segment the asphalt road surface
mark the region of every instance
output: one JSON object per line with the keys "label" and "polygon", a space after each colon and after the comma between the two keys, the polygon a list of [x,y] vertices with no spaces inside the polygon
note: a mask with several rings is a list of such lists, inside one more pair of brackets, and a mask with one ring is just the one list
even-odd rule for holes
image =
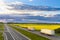
{"label": "asphalt road surface", "polygon": [[29,38],[28,38],[17,31],[8,26],[7,25],[6,23],[5,25],[5,29],[4,36],[4,40],[29,40]]}

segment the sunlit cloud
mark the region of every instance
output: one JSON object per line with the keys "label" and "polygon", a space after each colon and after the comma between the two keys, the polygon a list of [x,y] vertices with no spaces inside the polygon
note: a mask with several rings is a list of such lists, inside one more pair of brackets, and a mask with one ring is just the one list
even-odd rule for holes
{"label": "sunlit cloud", "polygon": [[23,2],[15,1],[16,2],[12,2],[9,4],[19,5],[23,5],[24,3]]}
{"label": "sunlit cloud", "polygon": [[31,2],[34,0],[29,0]]}
{"label": "sunlit cloud", "polygon": [[[13,9],[15,7],[7,6],[12,4],[17,5],[23,5],[25,3],[16,1],[15,2],[9,3],[4,2],[4,0],[0,0],[0,14],[31,14],[33,16],[41,16],[48,17],[52,17],[57,14],[60,14],[60,11],[42,11],[30,10],[10,10],[8,9]],[[32,0],[31,0],[29,1],[34,1]]]}
{"label": "sunlit cloud", "polygon": [[[16,14],[14,13],[19,14],[30,14],[34,16],[41,16],[48,17],[52,17],[57,14],[60,14],[60,11],[43,11],[31,10],[14,10],[14,9],[10,12],[12,13]],[[23,5],[25,3],[16,1],[9,4],[19,5]]]}
{"label": "sunlit cloud", "polygon": [[0,14],[12,14],[17,13],[21,13],[21,12],[14,10],[8,10],[14,8],[12,7],[7,5],[15,4],[13,5],[22,5],[24,3],[20,2],[18,2],[16,1],[11,3],[7,3],[3,1],[5,0],[0,0]]}
{"label": "sunlit cloud", "polygon": [[7,6],[6,2],[3,1],[5,0],[0,0],[0,14],[4,14],[9,12],[10,11],[6,8],[11,8],[13,7]]}

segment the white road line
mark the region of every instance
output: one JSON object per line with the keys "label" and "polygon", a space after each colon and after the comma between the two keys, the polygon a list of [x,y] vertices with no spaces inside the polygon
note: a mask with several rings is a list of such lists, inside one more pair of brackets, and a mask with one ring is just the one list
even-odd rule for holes
{"label": "white road line", "polygon": [[14,40],[15,40],[13,36],[12,36],[8,27],[6,26],[7,29],[10,34]]}
{"label": "white road line", "polygon": [[[17,35],[14,36],[17,36],[16,38],[18,39],[18,37]],[[14,31],[13,33],[15,34]],[[22,40],[22,39],[21,38],[21,40]]]}
{"label": "white road line", "polygon": [[[22,36],[30,40],[29,38],[18,32],[15,30],[17,33],[21,34],[21,36]],[[13,27],[12,29],[14,30]],[[13,33],[15,34],[14,31]],[[17,36],[17,35],[16,34],[16,36]]]}
{"label": "white road line", "polygon": [[20,32],[21,35],[30,40],[31,40],[31,39],[27,37],[21,33]]}
{"label": "white road line", "polygon": [[[28,39],[28,40],[32,40],[21,33],[16,30],[14,30],[23,36],[24,37]],[[11,34],[8,26],[6,26],[7,29],[10,34],[14,40],[15,40],[13,36]]]}
{"label": "white road line", "polygon": [[[9,40],[8,39],[6,33],[3,33],[4,37],[4,40]],[[6,38],[7,39],[5,39],[5,38]]]}
{"label": "white road line", "polygon": [[28,39],[28,40],[32,40],[31,39],[21,33],[14,29],[14,30],[20,34],[24,37]]}
{"label": "white road line", "polygon": [[[18,36],[16,35],[14,36],[17,36],[17,40],[18,38]],[[14,31],[13,33],[15,34]],[[22,39],[21,38],[21,40],[22,40]]]}

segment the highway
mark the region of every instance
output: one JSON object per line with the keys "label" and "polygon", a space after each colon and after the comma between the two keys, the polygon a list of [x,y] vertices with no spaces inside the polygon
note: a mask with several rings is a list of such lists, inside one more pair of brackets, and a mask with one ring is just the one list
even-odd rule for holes
{"label": "highway", "polygon": [[20,29],[25,30],[38,35],[45,37],[51,40],[60,40],[60,36],[54,36],[56,35],[48,36],[50,35],[43,34],[39,31],[33,31],[35,30],[32,31],[25,28],[22,28]]}
{"label": "highway", "polygon": [[5,24],[4,35],[4,40],[29,40],[29,38],[28,38],[22,34],[8,26],[6,25],[8,24]]}

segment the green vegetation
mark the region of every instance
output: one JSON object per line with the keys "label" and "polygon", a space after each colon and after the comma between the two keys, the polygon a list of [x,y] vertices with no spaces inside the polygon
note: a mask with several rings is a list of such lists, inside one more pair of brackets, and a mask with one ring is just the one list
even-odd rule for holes
{"label": "green vegetation", "polygon": [[4,30],[4,24],[2,23],[0,23],[0,40],[4,40],[3,34]]}
{"label": "green vegetation", "polygon": [[60,28],[56,29],[55,30],[56,33],[60,33]]}
{"label": "green vegetation", "polygon": [[14,25],[8,25],[10,26],[18,31],[28,37],[32,40],[50,40],[46,38],[38,35],[36,34],[34,34],[32,33],[21,29],[13,26]]}
{"label": "green vegetation", "polygon": [[2,31],[1,33],[0,31],[0,40],[4,40],[3,35]]}
{"label": "green vegetation", "polygon": [[4,31],[4,25],[2,24],[0,24],[0,31]]}
{"label": "green vegetation", "polygon": [[55,28],[55,32],[57,36],[60,36],[60,28],[56,29]]}

